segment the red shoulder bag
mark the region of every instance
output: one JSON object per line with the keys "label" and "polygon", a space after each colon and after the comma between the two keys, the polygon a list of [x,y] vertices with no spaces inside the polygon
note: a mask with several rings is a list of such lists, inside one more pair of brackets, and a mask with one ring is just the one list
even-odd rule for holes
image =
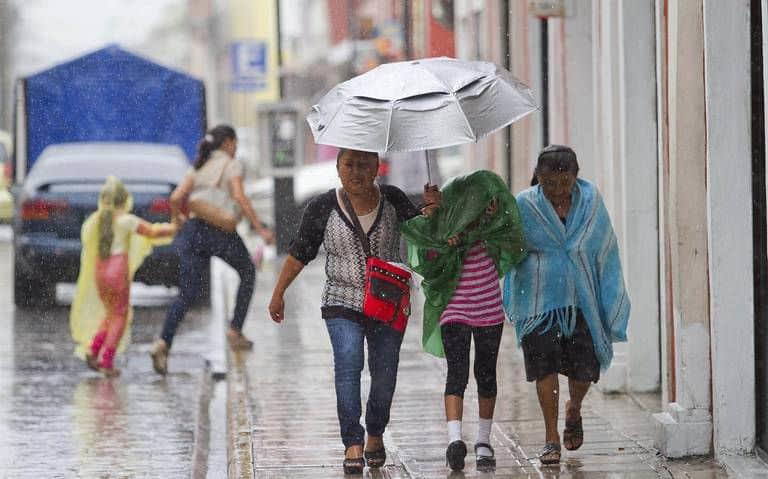
{"label": "red shoulder bag", "polygon": [[369,239],[363,230],[346,192],[342,191],[342,199],[352,221],[356,233],[362,244],[366,257],[365,284],[364,289],[363,314],[373,319],[384,323],[401,333],[405,331],[410,313],[410,272],[378,257],[372,256]]}

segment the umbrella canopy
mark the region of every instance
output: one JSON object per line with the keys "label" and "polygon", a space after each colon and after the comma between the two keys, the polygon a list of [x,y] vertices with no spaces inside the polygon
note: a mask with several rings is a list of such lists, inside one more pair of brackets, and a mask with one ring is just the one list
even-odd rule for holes
{"label": "umbrella canopy", "polygon": [[307,118],[316,143],[377,153],[434,149],[472,142],[508,125],[537,109],[532,93],[529,87],[512,76],[510,72],[490,62],[464,61],[442,57],[385,64],[334,87],[313,107]]}

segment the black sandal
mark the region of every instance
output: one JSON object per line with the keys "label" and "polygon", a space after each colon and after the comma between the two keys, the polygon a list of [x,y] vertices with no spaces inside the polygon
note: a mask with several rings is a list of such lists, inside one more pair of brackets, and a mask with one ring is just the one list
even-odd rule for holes
{"label": "black sandal", "polygon": [[362,475],[365,465],[365,461],[363,457],[357,458],[345,458],[343,462],[343,469],[345,475]]}
{"label": "black sandal", "polygon": [[386,451],[384,447],[380,448],[380,449],[372,451],[364,450],[364,457],[366,460],[368,468],[379,468],[385,465],[386,459]]}
{"label": "black sandal", "polygon": [[446,451],[446,462],[450,469],[454,471],[459,471],[463,470],[465,466],[465,462],[464,460],[467,453],[466,445],[461,439],[450,443]]}
{"label": "black sandal", "polygon": [[[492,469],[496,467],[495,451],[491,445],[487,443],[476,443],[474,447],[476,458],[476,468],[479,470],[488,469]],[[488,448],[491,452],[491,456],[482,455],[478,455],[478,449],[483,448],[483,447]]]}
{"label": "black sandal", "polygon": [[[582,421],[582,417],[579,416],[578,420],[573,422],[566,421],[563,433],[563,443],[566,449],[571,450],[576,450],[580,448],[583,443],[584,435]],[[568,446],[570,442],[571,447]]]}
{"label": "black sandal", "polygon": [[547,442],[539,455],[540,460],[542,465],[554,465],[560,463],[561,455],[561,446],[559,443]]}

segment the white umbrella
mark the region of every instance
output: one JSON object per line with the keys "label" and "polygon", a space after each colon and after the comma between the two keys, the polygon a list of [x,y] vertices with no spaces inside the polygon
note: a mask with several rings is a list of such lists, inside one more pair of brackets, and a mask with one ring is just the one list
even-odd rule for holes
{"label": "white umbrella", "polygon": [[537,109],[532,93],[529,87],[512,76],[510,72],[490,62],[464,61],[444,57],[384,64],[370,71],[335,86],[313,107],[307,118],[316,143],[351,149],[381,153],[401,151],[429,150],[472,142],[508,125]]}

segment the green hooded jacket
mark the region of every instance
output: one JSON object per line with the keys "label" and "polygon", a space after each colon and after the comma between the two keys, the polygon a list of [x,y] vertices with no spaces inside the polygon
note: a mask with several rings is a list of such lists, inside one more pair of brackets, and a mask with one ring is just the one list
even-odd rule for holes
{"label": "green hooded jacket", "polygon": [[[500,177],[491,171],[482,170],[454,178],[442,189],[442,204],[433,215],[412,218],[402,225],[401,231],[408,243],[408,260],[414,271],[423,277],[422,284],[425,296],[422,344],[425,351],[439,357],[444,357],[439,324],[439,318],[452,297],[461,275],[464,259],[470,247],[478,241],[482,241],[489,255],[494,261],[500,278],[526,257],[522,226],[516,200]],[[492,199],[497,199],[498,207],[494,216],[486,216],[485,211]],[[458,246],[448,246],[448,238],[461,235]]]}

